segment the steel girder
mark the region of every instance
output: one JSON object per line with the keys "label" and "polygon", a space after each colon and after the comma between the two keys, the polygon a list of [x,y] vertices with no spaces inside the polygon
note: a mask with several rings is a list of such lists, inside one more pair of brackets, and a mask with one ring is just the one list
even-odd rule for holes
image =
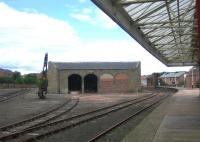
{"label": "steel girder", "polygon": [[198,40],[197,36],[198,34],[197,30],[198,28],[197,24],[196,7],[196,0],[91,0],[109,16],[122,28],[139,43],[149,52],[159,60],[168,66],[183,66],[196,65],[198,61]]}

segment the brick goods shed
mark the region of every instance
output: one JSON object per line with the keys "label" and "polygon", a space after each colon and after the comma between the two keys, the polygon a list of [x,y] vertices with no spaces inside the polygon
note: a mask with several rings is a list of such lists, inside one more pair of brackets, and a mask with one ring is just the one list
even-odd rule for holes
{"label": "brick goods shed", "polygon": [[140,62],[49,62],[48,73],[48,93],[69,93],[75,91],[81,93],[99,93],[126,92],[132,92],[137,91],[141,88],[140,74],[141,76]]}

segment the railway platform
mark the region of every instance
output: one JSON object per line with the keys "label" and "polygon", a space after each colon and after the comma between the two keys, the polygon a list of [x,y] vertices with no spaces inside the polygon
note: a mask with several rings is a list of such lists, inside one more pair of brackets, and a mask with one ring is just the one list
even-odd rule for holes
{"label": "railway platform", "polygon": [[190,90],[188,89],[180,89],[177,93],[170,97],[145,118],[143,120],[138,126],[125,136],[121,142],[134,142],[132,141],[139,142],[199,142],[200,140],[200,101],[199,90],[197,89]]}

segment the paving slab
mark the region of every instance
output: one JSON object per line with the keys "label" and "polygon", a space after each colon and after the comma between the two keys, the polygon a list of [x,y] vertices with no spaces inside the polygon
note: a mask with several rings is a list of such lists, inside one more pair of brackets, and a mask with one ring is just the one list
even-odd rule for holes
{"label": "paving slab", "polygon": [[200,100],[199,91],[194,89],[195,90],[189,90],[183,89],[185,90],[181,90],[168,99],[157,108],[150,114],[133,130],[121,141],[124,142],[134,142],[132,141],[139,142],[200,142]]}

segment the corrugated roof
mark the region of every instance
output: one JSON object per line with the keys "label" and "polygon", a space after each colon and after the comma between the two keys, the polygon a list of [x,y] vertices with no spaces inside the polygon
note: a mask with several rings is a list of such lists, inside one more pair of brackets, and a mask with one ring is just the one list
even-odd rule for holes
{"label": "corrugated roof", "polygon": [[141,62],[49,62],[55,65],[57,69],[61,70],[70,69],[77,69],[81,70],[88,69],[134,69],[138,67],[140,63]]}
{"label": "corrugated roof", "polygon": [[149,52],[162,62],[168,66],[180,66],[197,65],[198,59],[198,53],[197,20],[197,14],[196,7],[197,0],[91,0],[109,16],[121,27],[129,34]]}
{"label": "corrugated roof", "polygon": [[169,72],[163,73],[160,77],[160,78],[164,78],[167,77],[165,78],[175,77],[179,77],[187,72],[183,71],[179,71],[181,72]]}

